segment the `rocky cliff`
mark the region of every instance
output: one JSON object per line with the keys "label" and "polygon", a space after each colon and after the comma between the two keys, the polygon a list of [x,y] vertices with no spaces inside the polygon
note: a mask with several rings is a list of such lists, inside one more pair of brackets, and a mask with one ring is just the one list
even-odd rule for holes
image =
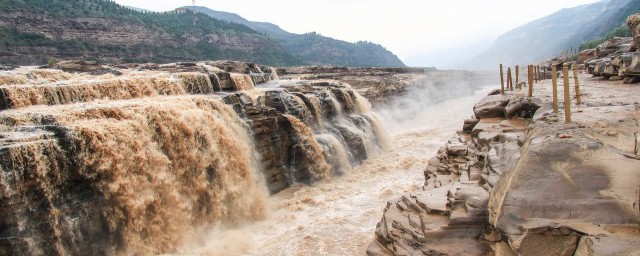
{"label": "rocky cliff", "polygon": [[367,102],[346,84],[338,82],[278,81],[275,69],[250,63],[223,61],[187,63],[104,66],[94,62],[69,61],[56,64],[58,69],[21,68],[0,72],[0,207],[0,254],[41,255],[72,255],[151,254],[176,253],[184,239],[201,236],[212,225],[231,225],[264,218],[266,196],[295,184],[308,184],[340,175],[386,146],[385,134]]}
{"label": "rocky cliff", "polygon": [[534,90],[539,99],[523,97],[521,92],[509,93],[505,96],[495,92],[474,106],[475,118],[465,121],[462,131],[451,139],[428,164],[425,171],[425,184],[421,191],[405,195],[388,203],[368,250],[368,255],[634,255],[640,253],[639,240],[640,212],[638,195],[640,163],[637,154],[637,141],[639,105],[636,98],[628,95],[638,95],[638,88],[619,83],[603,86],[597,79],[585,82],[586,76],[581,76],[584,105],[577,106],[573,124],[563,124],[559,117],[564,113],[554,114],[550,105],[550,82],[535,86]]}

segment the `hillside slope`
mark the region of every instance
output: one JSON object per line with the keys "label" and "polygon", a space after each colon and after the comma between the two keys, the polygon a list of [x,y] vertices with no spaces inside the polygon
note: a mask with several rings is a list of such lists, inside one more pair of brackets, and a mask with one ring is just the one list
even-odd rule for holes
{"label": "hillside slope", "polygon": [[235,59],[279,66],[303,64],[286,52],[278,42],[272,38],[243,25],[215,19],[203,14],[190,12],[144,13],[104,0],[1,0],[0,5],[0,63],[17,64],[44,64],[48,58],[81,59],[92,59],[108,62],[154,62],[187,61],[206,59]]}
{"label": "hillside slope", "polygon": [[369,42],[363,42],[351,43],[324,36],[317,33],[295,34],[284,30],[275,24],[264,22],[256,22],[250,21],[236,14],[212,10],[206,7],[198,6],[193,7],[181,7],[184,9],[190,9],[195,8],[195,11],[205,14],[217,19],[240,24],[245,25],[257,31],[271,36],[279,41],[288,53],[308,64],[315,65],[349,66],[372,67],[381,66],[394,67],[405,67],[404,63],[395,55],[380,45]]}
{"label": "hillside slope", "polygon": [[533,63],[553,56],[572,47],[577,48],[582,42],[602,36],[624,24],[624,19],[636,10],[640,1],[634,0],[604,0],[592,4],[588,4],[562,10],[514,29],[498,37],[490,48],[469,61],[467,67],[476,69],[491,68],[500,63],[509,65]]}

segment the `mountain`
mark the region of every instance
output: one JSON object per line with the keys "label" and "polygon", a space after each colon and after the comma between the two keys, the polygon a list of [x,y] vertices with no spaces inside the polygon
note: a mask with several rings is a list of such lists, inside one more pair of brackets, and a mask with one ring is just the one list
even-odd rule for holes
{"label": "mountain", "polygon": [[103,62],[156,62],[189,61],[207,59],[234,59],[278,66],[304,64],[285,51],[278,41],[272,38],[243,25],[215,19],[203,14],[183,10],[163,13],[139,12],[107,0],[1,0],[0,8],[0,63],[13,64],[43,64],[50,58],[73,59],[91,59]]}
{"label": "mountain", "polygon": [[282,29],[277,25],[271,23],[265,22],[256,22],[250,21],[244,18],[237,14],[233,13],[226,12],[213,10],[206,7],[200,6],[185,6],[180,8],[195,10],[196,11],[217,19],[240,24],[247,26],[255,30],[272,36],[280,39],[294,36],[297,34],[290,33]]}
{"label": "mountain", "polygon": [[225,12],[212,10],[206,7],[198,6],[186,6],[182,9],[192,9],[196,11],[210,16],[214,18],[230,22],[241,24],[268,35],[278,40],[287,52],[307,64],[314,65],[351,66],[369,67],[380,66],[397,67],[401,67],[405,66],[397,56],[380,45],[363,41],[355,43],[351,43],[324,36],[314,32],[303,34],[297,34],[286,31],[274,24],[265,22],[258,22],[250,21],[236,14]]}
{"label": "mountain", "polygon": [[[237,15],[217,13],[220,17],[192,11],[191,7],[178,9],[168,12],[151,12],[138,8],[119,5],[110,0],[0,0],[0,64],[41,65],[52,59],[79,59],[113,63],[128,62],[165,62],[230,59],[252,62],[274,66],[287,66],[313,64],[351,66],[405,66],[397,57],[379,45],[362,42],[353,44],[328,38],[315,34],[301,35],[291,34],[270,23],[249,22]],[[290,36],[293,40],[282,40]],[[310,44],[306,48],[302,44]]]}
{"label": "mountain", "polygon": [[572,48],[578,48],[581,43],[605,35],[616,28],[622,26],[627,16],[637,10],[640,0],[605,0],[598,2],[564,9],[543,18],[536,20],[514,29],[498,37],[487,51],[483,52],[468,62],[466,68],[483,69],[493,68],[500,63],[511,65],[519,64],[524,65],[537,62],[557,55],[562,52]]}

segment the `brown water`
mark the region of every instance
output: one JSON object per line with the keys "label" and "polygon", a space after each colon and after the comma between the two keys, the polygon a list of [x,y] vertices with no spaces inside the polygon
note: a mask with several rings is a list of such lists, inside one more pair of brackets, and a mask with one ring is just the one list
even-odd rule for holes
{"label": "brown water", "polygon": [[[17,185],[22,177],[16,172],[37,172],[37,177],[28,183],[41,189],[51,209],[46,219],[55,221],[50,223],[51,235],[45,239],[37,239],[32,242],[54,244],[51,253],[65,255],[74,253],[66,251],[65,237],[78,230],[71,228],[76,226],[74,218],[65,218],[64,208],[58,209],[54,202],[62,192],[59,186],[60,180],[77,180],[91,182],[104,201],[109,203],[98,204],[87,210],[98,211],[109,234],[116,234],[121,237],[105,237],[105,239],[121,239],[126,242],[126,248],[113,248],[110,254],[131,253],[153,254],[176,250],[185,238],[198,239],[211,224],[222,223],[231,224],[265,218],[265,205],[268,194],[257,165],[253,142],[245,123],[239,118],[233,109],[217,98],[208,96],[177,96],[169,97],[58,106],[52,110],[42,106],[3,112],[3,121],[26,125],[41,118],[29,118],[36,113],[49,113],[59,122],[73,130],[72,138],[68,140],[83,150],[71,155],[57,156],[41,153],[36,156],[38,164],[19,169],[32,155],[42,151],[61,152],[56,146],[28,148],[23,152],[11,151],[15,165],[13,175],[0,178],[0,191],[25,191]],[[53,157],[59,157],[53,163],[78,163],[78,169],[49,168]],[[29,229],[40,224],[22,215],[17,216],[26,218],[20,223]],[[33,254],[49,254],[44,251],[32,251]],[[33,250],[41,247],[33,245]]]}
{"label": "brown water", "polygon": [[368,245],[373,239],[375,227],[388,200],[395,199],[403,193],[419,189],[424,182],[423,171],[428,161],[453,133],[461,128],[462,121],[470,116],[473,104],[489,91],[481,90],[471,96],[449,100],[427,107],[422,113],[419,120],[430,120],[411,129],[391,130],[390,149],[373,157],[349,171],[345,175],[311,185],[302,185],[287,189],[267,199],[268,211],[265,221],[250,223],[230,229],[214,228],[205,239],[195,242],[189,240],[181,250],[181,254],[211,255],[364,255]]}
{"label": "brown water", "polygon": [[[78,247],[91,251],[84,237],[102,236],[97,254],[155,254],[167,252],[191,255],[343,255],[363,254],[386,202],[405,192],[418,189],[424,180],[422,172],[431,156],[471,113],[471,105],[484,93],[435,104],[431,102],[468,94],[469,87],[455,86],[442,90],[428,83],[417,92],[399,98],[398,102],[374,112],[365,99],[342,88],[323,89],[318,94],[290,95],[285,116],[291,127],[300,170],[308,171],[315,185],[295,186],[269,198],[248,124],[218,96],[185,94],[212,94],[213,87],[206,75],[195,73],[172,74],[152,72],[128,72],[127,76],[104,75],[97,77],[79,74],[71,75],[55,71],[27,70],[0,76],[0,88],[10,99],[11,110],[3,111],[0,120],[1,127],[19,140],[8,153],[0,181],[0,191],[14,207],[16,219],[9,224],[26,231],[24,250],[36,254],[72,254]],[[231,77],[236,87],[255,97],[264,96],[264,91],[255,87],[249,75],[235,75]],[[63,126],[66,132],[55,135],[60,143],[56,145],[52,131],[32,128],[51,124]],[[57,203],[66,196],[76,196],[81,205]],[[87,185],[80,193],[66,191],[66,186]],[[31,211],[33,205],[45,205],[47,210]],[[352,168],[351,161],[359,161],[368,156],[368,160]],[[69,217],[72,211],[81,212],[82,218]],[[34,197],[24,197],[26,191],[38,192]],[[302,97],[308,97],[308,108]]]}

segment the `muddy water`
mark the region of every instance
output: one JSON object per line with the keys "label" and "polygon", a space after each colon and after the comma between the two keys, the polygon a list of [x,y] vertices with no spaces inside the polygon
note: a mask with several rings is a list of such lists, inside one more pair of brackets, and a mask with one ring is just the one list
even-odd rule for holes
{"label": "muddy water", "polygon": [[[394,199],[403,193],[418,190],[424,181],[422,172],[431,156],[435,154],[437,150],[455,131],[460,129],[464,119],[472,115],[472,105],[489,92],[483,88],[472,95],[444,101],[424,108],[416,119],[430,121],[419,124],[407,124],[411,129],[392,129],[391,148],[385,152],[371,158],[342,176],[310,186],[298,186],[287,189],[271,197],[268,201],[269,212],[266,220],[231,229],[217,228],[199,241],[187,241],[188,248],[183,248],[182,253],[206,255],[364,255],[369,242],[373,239],[376,223],[380,220],[383,209],[387,201]],[[383,119],[383,124],[391,128],[399,124],[387,125]]]}

